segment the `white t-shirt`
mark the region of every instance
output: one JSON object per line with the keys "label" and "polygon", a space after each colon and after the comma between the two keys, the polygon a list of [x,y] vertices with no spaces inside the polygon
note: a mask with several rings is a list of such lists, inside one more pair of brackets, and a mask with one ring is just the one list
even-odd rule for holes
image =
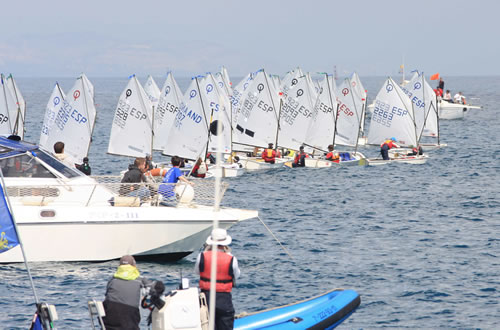
{"label": "white t-shirt", "polygon": [[461,95],[457,93],[458,94],[455,94],[454,98],[454,102],[457,103],[462,103],[462,95]]}

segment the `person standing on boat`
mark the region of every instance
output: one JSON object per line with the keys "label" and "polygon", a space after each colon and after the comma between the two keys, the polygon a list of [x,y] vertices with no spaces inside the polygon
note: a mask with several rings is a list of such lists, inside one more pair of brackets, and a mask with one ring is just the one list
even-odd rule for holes
{"label": "person standing on boat", "polygon": [[326,155],[326,160],[331,160],[329,161],[337,162],[338,163],[340,159],[338,152],[334,152],[334,147],[333,145],[329,145],[328,147],[328,151],[329,151]]}
{"label": "person standing on boat", "polygon": [[183,174],[179,167],[182,160],[177,156],[172,156],[171,162],[173,167],[168,170],[164,177],[160,186],[159,185],[158,193],[160,193],[164,199],[172,201],[175,197],[175,193],[174,191],[175,185],[179,181],[189,184],[193,185],[193,183],[188,180]]}
{"label": "person standing on boat", "polygon": [[102,319],[107,330],[130,329],[139,330],[140,316],[140,312],[139,307],[141,299],[141,288],[150,287],[153,282],[147,279],[140,277],[140,273],[136,265],[136,262],[133,256],[126,255],[121,258],[118,268],[112,279],[108,282],[104,301],[103,303],[106,316]]}
{"label": "person standing on boat", "polygon": [[235,311],[233,305],[231,292],[236,279],[240,276],[240,271],[237,259],[230,252],[229,245],[233,239],[227,233],[226,229],[218,228],[211,231],[211,236],[207,238],[206,242],[207,246],[203,252],[198,255],[195,265],[195,270],[200,276],[199,286],[201,290],[206,296],[208,301],[210,301],[210,286],[212,258],[213,253],[212,248],[215,243],[217,246],[216,294],[215,303],[215,329],[220,330],[233,329]]}
{"label": "person standing on boat", "polygon": [[269,143],[267,148],[262,152],[262,159],[267,163],[274,164],[277,155],[276,150],[273,149],[273,143]]}
{"label": "person standing on boat", "polygon": [[[120,183],[141,183],[146,182],[146,178],[144,174],[145,170],[146,162],[146,158],[136,158],[133,164],[129,165],[129,169],[124,175]],[[149,197],[149,189],[143,185],[132,185],[125,187],[120,188],[120,194],[136,197]]]}
{"label": "person standing on boat", "polygon": [[438,84],[438,87],[437,88],[441,90],[441,94],[444,90],[444,81],[442,77],[441,76]]}
{"label": "person standing on boat", "polygon": [[298,167],[305,167],[305,158],[308,158],[308,156],[304,151],[304,146],[300,146],[299,151],[299,153],[295,155],[294,161],[292,164],[292,166],[293,168]]}
{"label": "person standing on boat", "polygon": [[382,156],[383,160],[387,160],[391,159],[389,157],[388,151],[393,148],[399,148],[400,146],[396,144],[397,140],[394,136],[390,139],[385,141],[381,144],[381,148],[380,152]]}

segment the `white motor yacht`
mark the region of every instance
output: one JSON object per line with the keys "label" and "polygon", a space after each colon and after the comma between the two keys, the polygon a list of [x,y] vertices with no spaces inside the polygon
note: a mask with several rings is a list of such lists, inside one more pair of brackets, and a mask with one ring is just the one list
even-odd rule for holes
{"label": "white motor yacht", "polygon": [[[121,184],[120,177],[89,177],[57,160],[48,152],[32,144],[0,137],[0,165],[5,181],[5,187],[25,250],[28,261],[97,261],[115,259],[127,254],[142,258],[158,258],[162,260],[177,260],[199,249],[211,232],[214,218],[218,218],[219,226],[226,229],[240,221],[259,216],[257,211],[229,208],[214,209],[214,182],[198,180],[193,186],[169,187],[176,195],[170,200],[162,199],[158,191],[161,183]],[[21,250],[19,246],[0,254],[0,263],[23,262]],[[227,183],[221,186],[221,196],[227,188]]]}

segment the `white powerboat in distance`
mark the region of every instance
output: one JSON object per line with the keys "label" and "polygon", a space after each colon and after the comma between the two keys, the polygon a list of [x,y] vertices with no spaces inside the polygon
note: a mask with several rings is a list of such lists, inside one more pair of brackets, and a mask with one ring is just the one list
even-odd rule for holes
{"label": "white powerboat in distance", "polygon": [[438,104],[438,113],[440,119],[446,119],[450,120],[455,119],[463,119],[468,111],[471,109],[481,109],[481,106],[475,105],[456,103],[449,102],[445,100],[441,100]]}
{"label": "white powerboat in distance", "polygon": [[[163,200],[158,193],[159,183],[122,184],[119,177],[89,177],[57,160],[46,151],[28,143],[15,141],[0,137],[0,164],[5,180],[5,187],[25,250],[28,261],[99,261],[115,259],[127,254],[142,258],[158,258],[163,261],[177,260],[199,249],[212,229],[214,218],[218,218],[220,226],[226,229],[240,221],[259,216],[257,211],[228,208],[213,209],[215,186],[213,180],[199,180],[192,186],[169,187],[176,195],[170,201]],[[21,250],[19,246],[0,254],[0,263],[23,262]],[[221,186],[221,197],[227,188],[227,183]],[[132,190],[140,196],[134,198]]]}

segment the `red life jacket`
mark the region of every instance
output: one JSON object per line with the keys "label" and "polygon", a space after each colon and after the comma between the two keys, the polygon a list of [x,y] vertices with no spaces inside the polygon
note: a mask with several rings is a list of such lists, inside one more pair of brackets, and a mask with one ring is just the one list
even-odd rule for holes
{"label": "red life jacket", "polygon": [[339,160],[339,155],[335,156],[334,152],[332,152],[334,151],[330,152],[326,155],[326,159],[332,161],[337,162],[338,164]]}
{"label": "red life jacket", "polygon": [[[232,265],[233,256],[229,255],[229,254],[222,251],[217,251],[217,260],[216,283],[216,292],[231,292],[233,285],[233,277],[229,273],[230,268]],[[200,289],[206,291],[210,290],[211,261],[212,255],[212,251],[207,251],[202,253],[203,262],[204,266],[204,270],[200,274],[200,278],[199,285]]]}
{"label": "red life jacket", "polygon": [[385,145],[387,145],[389,149],[396,147],[393,142],[392,140],[388,140],[384,141],[381,145],[382,148]]}
{"label": "red life jacket", "polygon": [[262,153],[262,157],[266,162],[275,160],[276,155],[276,151],[268,148],[269,149],[265,149]]}
{"label": "red life jacket", "polygon": [[308,158],[308,156],[305,152],[301,152],[303,153],[300,153],[295,156],[294,163],[297,164],[298,164],[298,163],[302,156],[305,156],[305,158]]}

